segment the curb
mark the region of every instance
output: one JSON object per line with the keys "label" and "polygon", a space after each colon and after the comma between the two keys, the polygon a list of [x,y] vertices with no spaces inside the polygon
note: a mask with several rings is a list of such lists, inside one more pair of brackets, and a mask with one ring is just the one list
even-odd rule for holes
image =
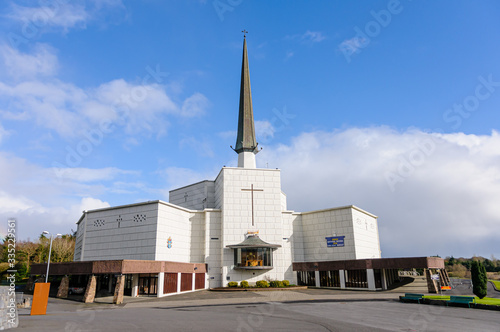
{"label": "curb", "polygon": [[[500,306],[492,305],[480,304],[474,303],[474,305],[470,308],[469,307],[462,304],[458,304],[454,303],[452,304],[448,304],[447,305],[446,300],[441,300],[429,299],[423,298],[420,304],[431,305],[444,306],[449,307],[453,307],[457,308],[457,307],[469,309],[475,309],[485,310],[500,311]],[[418,303],[416,302],[408,302],[401,301],[399,302],[406,303]]]}
{"label": "curb", "polygon": [[249,291],[253,292],[266,291],[290,291],[308,289],[308,286],[295,286],[291,287],[276,287],[256,288],[258,287],[253,288],[249,287],[250,288],[231,287],[227,287],[213,288],[209,289],[210,291],[223,292],[234,292]]}
{"label": "curb", "polygon": [[[266,301],[252,302],[230,303],[222,303],[200,304],[194,304],[171,306],[151,306],[151,308],[162,309],[176,309],[191,308],[208,307],[231,306],[248,306],[276,304],[289,304],[312,303],[335,303],[358,302],[398,302],[398,300],[390,298],[392,299],[334,299],[302,300],[280,301]],[[134,306],[129,306],[130,309]]]}

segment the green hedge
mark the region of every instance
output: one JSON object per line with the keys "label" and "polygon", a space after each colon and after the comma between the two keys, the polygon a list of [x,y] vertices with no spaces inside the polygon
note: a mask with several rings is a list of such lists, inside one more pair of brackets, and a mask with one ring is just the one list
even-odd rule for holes
{"label": "green hedge", "polygon": [[270,282],[270,287],[277,288],[283,287],[283,283],[281,281],[277,280],[274,280]]}
{"label": "green hedge", "polygon": [[282,281],[283,287],[289,287],[290,286],[290,282],[288,280],[284,280]]}
{"label": "green hedge", "polygon": [[256,286],[260,288],[264,288],[269,287],[269,283],[267,281],[263,280],[260,280],[256,282]]}
{"label": "green hedge", "polygon": [[238,287],[238,282],[237,282],[232,281],[228,283],[228,287]]}
{"label": "green hedge", "polygon": [[249,284],[248,281],[244,281],[246,280],[240,282],[240,287],[243,288],[249,288]]}

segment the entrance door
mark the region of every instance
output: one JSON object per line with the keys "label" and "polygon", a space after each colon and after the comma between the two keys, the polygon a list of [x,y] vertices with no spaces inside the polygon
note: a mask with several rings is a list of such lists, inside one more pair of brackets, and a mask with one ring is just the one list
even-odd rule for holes
{"label": "entrance door", "polygon": [[129,274],[125,276],[124,294],[124,295],[128,296],[132,296],[132,282],[133,276]]}
{"label": "entrance door", "polygon": [[140,275],[138,284],[139,288],[139,295],[152,295],[156,296],[157,294],[157,276],[155,275]]}

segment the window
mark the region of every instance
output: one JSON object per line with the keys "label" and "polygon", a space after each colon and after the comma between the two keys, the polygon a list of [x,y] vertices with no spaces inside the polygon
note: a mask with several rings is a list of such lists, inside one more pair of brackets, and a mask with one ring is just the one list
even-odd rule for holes
{"label": "window", "polygon": [[237,267],[251,268],[266,267],[272,267],[272,248],[234,248],[234,265]]}
{"label": "window", "polygon": [[298,285],[307,286],[316,286],[315,279],[315,271],[297,271],[297,277]]}
{"label": "window", "polygon": [[339,272],[338,270],[335,270],[331,271],[320,271],[320,286],[323,287],[340,287],[340,279]]}
{"label": "window", "polygon": [[367,274],[366,270],[347,270],[349,271],[345,271],[345,286],[351,288],[368,288],[367,278]]}

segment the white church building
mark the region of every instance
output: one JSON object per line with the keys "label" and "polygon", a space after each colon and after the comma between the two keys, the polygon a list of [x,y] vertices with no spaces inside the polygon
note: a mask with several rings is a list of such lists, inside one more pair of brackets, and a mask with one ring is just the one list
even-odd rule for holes
{"label": "white church building", "polygon": [[[286,194],[281,191],[281,170],[256,168],[256,156],[259,150],[255,134],[246,39],[243,43],[243,52],[237,137],[234,150],[238,155],[238,167],[223,167],[215,179],[203,181],[170,191],[169,203],[160,200],[85,211],[77,223],[74,263],[51,264],[51,275],[90,276],[84,301],[91,302],[96,291],[103,287],[111,291],[115,288],[115,297],[118,304],[123,293],[133,296],[144,295],[162,296],[199,289],[223,287],[231,281],[239,282],[245,280],[252,284],[259,280],[288,280],[293,284],[339,288],[365,288],[369,290],[384,290],[398,278],[397,271],[402,268],[442,268],[440,261],[428,257],[397,259],[382,259],[381,255],[377,216],[352,205],[307,212],[298,212],[288,208]],[[34,265],[32,274],[43,274],[44,264]]]}

